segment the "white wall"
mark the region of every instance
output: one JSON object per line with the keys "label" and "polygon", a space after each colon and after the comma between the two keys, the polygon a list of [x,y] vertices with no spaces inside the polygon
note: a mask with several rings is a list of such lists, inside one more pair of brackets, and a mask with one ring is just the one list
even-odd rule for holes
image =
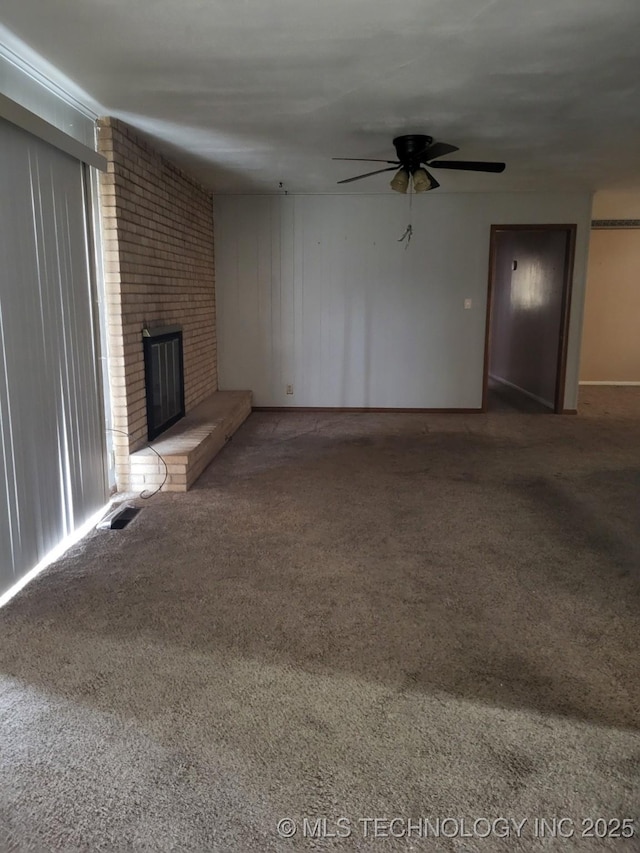
{"label": "white wall", "polygon": [[612,190],[610,191],[599,191],[594,194],[592,219],[640,219],[640,190]]}
{"label": "white wall", "polygon": [[[638,332],[638,316],[640,312],[640,227],[630,228],[594,230],[591,236],[587,276],[585,315],[581,361],[581,381],[586,384],[640,384],[640,336]],[[593,199],[593,218],[609,220],[640,220],[640,192],[636,190],[598,191]]]}
{"label": "white wall", "polygon": [[[380,195],[240,196],[218,197],[215,202],[219,380],[221,389],[246,388],[254,391],[254,404],[279,406],[476,408],[481,406],[490,224],[578,223],[578,232],[569,345],[565,407],[575,408],[591,198],[589,194],[447,194],[436,191],[412,198],[414,238],[408,247],[398,241],[409,220],[409,197],[391,193]],[[286,384],[294,385],[294,396],[285,395]],[[464,310],[464,299],[472,299],[472,309]]]}
{"label": "white wall", "polygon": [[632,229],[596,230],[592,232],[589,257],[581,366],[581,381],[586,382],[609,383],[640,383],[640,339],[638,319],[640,315],[640,230]]}

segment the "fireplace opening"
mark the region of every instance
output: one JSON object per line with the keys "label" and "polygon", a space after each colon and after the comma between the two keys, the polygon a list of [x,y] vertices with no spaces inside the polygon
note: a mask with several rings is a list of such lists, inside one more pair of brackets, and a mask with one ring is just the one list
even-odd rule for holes
{"label": "fireplace opening", "polygon": [[145,328],[143,334],[148,438],[150,442],[185,415],[182,334],[180,326]]}

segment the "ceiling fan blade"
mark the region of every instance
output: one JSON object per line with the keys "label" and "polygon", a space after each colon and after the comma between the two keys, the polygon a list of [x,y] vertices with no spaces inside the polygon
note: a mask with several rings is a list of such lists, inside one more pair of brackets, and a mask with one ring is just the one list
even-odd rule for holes
{"label": "ceiling fan blade", "polygon": [[378,170],[360,175],[344,180],[337,182],[338,184],[342,184],[349,183],[355,181],[374,175],[386,172],[397,171],[397,164],[388,168]]}
{"label": "ceiling fan blade", "polygon": [[456,146],[440,142],[436,142],[425,149],[421,154],[420,159],[426,162],[431,160],[459,150]]}
{"label": "ceiling fan blade", "polygon": [[500,173],[505,170],[505,163],[476,161],[467,161],[451,160],[447,161],[429,162],[429,168],[440,168],[456,170],[476,171],[485,172]]}
{"label": "ceiling fan blade", "polygon": [[426,169],[423,171],[425,171],[431,183],[430,190],[436,189],[441,186],[440,185],[439,183],[431,173]]}
{"label": "ceiling fan blade", "polygon": [[400,164],[400,161],[396,160],[381,159],[371,158],[341,158],[335,157],[331,160],[338,161],[345,161],[368,162],[377,162],[393,164]]}

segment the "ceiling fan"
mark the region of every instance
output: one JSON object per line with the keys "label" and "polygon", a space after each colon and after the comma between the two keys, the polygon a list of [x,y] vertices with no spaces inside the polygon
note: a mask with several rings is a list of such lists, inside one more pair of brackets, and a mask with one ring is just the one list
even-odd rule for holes
{"label": "ceiling fan", "polygon": [[406,194],[411,179],[413,183],[413,188],[416,193],[434,189],[441,186],[425,167],[457,170],[502,173],[506,163],[494,162],[449,160],[434,162],[440,157],[459,150],[456,146],[440,142],[434,143],[431,136],[412,134],[395,137],[393,141],[397,156],[397,160],[391,160],[364,158],[331,158],[335,160],[346,160],[366,162],[375,162],[391,164],[387,167],[339,181],[338,184],[349,183],[384,172],[397,171],[390,183],[391,189]]}

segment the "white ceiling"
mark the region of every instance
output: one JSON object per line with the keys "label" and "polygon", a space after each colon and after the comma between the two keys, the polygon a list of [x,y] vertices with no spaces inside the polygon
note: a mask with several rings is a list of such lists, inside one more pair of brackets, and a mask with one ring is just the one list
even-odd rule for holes
{"label": "white ceiling", "polygon": [[375,168],[366,164],[332,162],[331,156],[393,157],[392,138],[402,132],[420,132],[459,146],[461,152],[449,158],[505,160],[508,169],[500,176],[438,171],[442,191],[640,188],[640,0],[371,0],[54,0],[2,0],[2,23],[99,102],[107,113],[121,117],[147,134],[206,185],[219,192],[276,192],[280,181],[289,192],[386,192],[389,174],[336,188],[336,181]]}

